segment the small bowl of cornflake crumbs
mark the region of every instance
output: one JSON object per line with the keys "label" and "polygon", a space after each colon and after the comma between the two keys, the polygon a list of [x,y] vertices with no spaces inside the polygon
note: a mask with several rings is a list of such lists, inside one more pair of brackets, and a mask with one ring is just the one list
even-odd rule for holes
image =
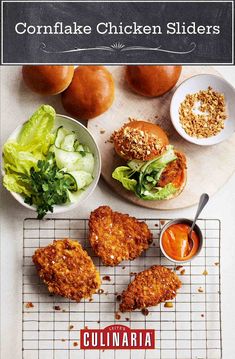
{"label": "small bowl of cornflake crumbs", "polygon": [[235,89],[226,80],[219,76],[208,74],[196,75],[184,81],[176,90],[171,100],[170,111],[171,118],[173,125],[178,133],[186,140],[195,144],[205,146],[214,145],[228,139],[235,131]]}

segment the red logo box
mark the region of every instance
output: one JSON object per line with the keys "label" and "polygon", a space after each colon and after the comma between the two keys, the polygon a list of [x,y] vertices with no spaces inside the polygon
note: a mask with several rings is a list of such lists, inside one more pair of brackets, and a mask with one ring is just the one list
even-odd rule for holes
{"label": "red logo box", "polygon": [[83,329],[80,331],[81,337],[81,343],[80,347],[85,350],[88,349],[106,349],[104,350],[111,349],[155,349],[155,331],[152,329],[130,329],[129,327],[122,325],[111,325],[103,329]]}

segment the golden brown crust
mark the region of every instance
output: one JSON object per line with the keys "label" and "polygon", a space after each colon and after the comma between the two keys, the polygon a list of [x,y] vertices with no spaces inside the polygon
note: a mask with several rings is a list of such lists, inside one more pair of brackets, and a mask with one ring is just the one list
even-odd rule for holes
{"label": "golden brown crust", "polygon": [[130,88],[135,92],[143,96],[152,97],[156,97],[162,95],[167,92],[174,87],[178,80],[180,76],[182,68],[181,66],[127,66],[126,71],[126,80]]}
{"label": "golden brown crust", "polygon": [[152,241],[152,234],[145,223],[139,221],[135,218],[128,215],[113,211],[109,206],[101,206],[91,213],[89,221],[89,240],[94,251],[101,259],[104,264],[110,266],[114,266],[125,260],[132,260],[141,255],[142,252],[148,248]]}
{"label": "golden brown crust", "polygon": [[165,151],[166,147],[169,143],[168,137],[160,126],[149,122],[133,120],[128,123],[124,124],[119,130],[114,132],[112,136],[112,139],[114,143],[115,150],[117,154],[126,160],[134,160],[132,159],[147,161],[161,155]]}
{"label": "golden brown crust", "polygon": [[71,115],[83,120],[88,120],[97,116],[104,112],[112,105],[114,98],[114,82],[111,74],[104,66],[80,66],[75,69],[73,79],[69,87],[62,95],[62,103],[66,111],[71,114]]}
{"label": "golden brown crust", "polygon": [[123,291],[120,306],[120,311],[123,312],[132,311],[136,309],[142,309],[147,307],[156,305],[167,300],[171,300],[175,298],[177,289],[181,288],[181,282],[175,273],[169,269],[163,266],[152,266],[152,267],[137,274],[132,282],[128,285],[127,289]]}
{"label": "golden brown crust", "polygon": [[181,152],[177,151],[174,151],[176,156],[177,156],[177,159],[169,163],[166,167],[162,174],[158,183],[158,186],[163,187],[165,187],[167,184],[172,183],[175,187],[180,188],[185,182],[185,172],[187,167],[186,166],[186,159],[185,155]]}
{"label": "golden brown crust", "polygon": [[22,69],[23,78],[27,86],[33,91],[43,95],[55,95],[62,92],[68,87],[72,80],[74,71],[74,66],[57,66],[51,65],[53,66],[42,65],[38,66],[32,65],[24,65]]}
{"label": "golden brown crust", "polygon": [[101,283],[99,274],[96,269],[91,259],[87,253],[78,242],[68,239],[63,240],[56,240],[51,244],[46,247],[37,249],[32,258],[40,277],[48,287],[49,292],[80,302],[81,298],[90,298],[100,286]]}

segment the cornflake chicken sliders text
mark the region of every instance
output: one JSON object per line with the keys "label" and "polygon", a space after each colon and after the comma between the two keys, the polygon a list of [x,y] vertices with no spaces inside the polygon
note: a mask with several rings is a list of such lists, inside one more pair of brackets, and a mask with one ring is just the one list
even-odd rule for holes
{"label": "cornflake chicken sliders text", "polygon": [[186,159],[183,153],[175,150],[173,146],[169,144],[168,138],[164,131],[157,125],[148,122],[135,120],[127,123],[120,129],[114,132],[112,136],[114,147],[118,155],[127,161],[127,165],[117,167],[112,174],[113,178],[121,182],[124,188],[135,193],[140,198],[144,200],[165,200],[173,198],[179,195],[183,189],[186,183],[187,174],[186,165]]}

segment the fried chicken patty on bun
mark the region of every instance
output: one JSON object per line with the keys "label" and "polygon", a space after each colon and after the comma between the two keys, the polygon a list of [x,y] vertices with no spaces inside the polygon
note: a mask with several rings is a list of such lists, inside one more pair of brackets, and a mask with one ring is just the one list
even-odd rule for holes
{"label": "fried chicken patty on bun", "polygon": [[133,192],[140,198],[146,200],[164,200],[173,198],[179,195],[185,186],[187,177],[186,158],[182,152],[175,150],[173,146],[169,144],[169,140],[163,129],[159,125],[144,121],[133,120],[123,125],[122,128],[113,133],[112,138],[116,153],[128,163],[126,165],[117,167],[112,174],[113,178],[121,182],[124,188]]}

